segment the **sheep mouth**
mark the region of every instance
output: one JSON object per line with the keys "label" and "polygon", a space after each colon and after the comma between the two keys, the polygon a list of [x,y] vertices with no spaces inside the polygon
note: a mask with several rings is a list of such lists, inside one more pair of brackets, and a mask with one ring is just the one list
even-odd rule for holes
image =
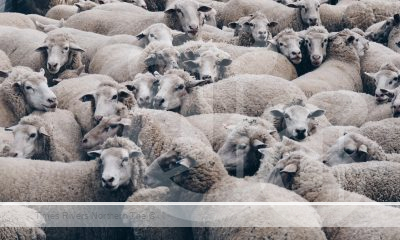
{"label": "sheep mouth", "polygon": [[113,191],[117,190],[119,186],[118,185],[114,186],[105,184],[103,187],[108,190]]}
{"label": "sheep mouth", "polygon": [[376,103],[378,104],[382,104],[388,102],[388,99],[386,98],[376,98]]}
{"label": "sheep mouth", "polygon": [[302,57],[296,56],[297,57],[292,57],[290,58],[291,62],[295,64],[299,64],[302,60]]}
{"label": "sheep mouth", "polygon": [[192,36],[196,36],[198,32],[198,30],[191,30],[187,32],[189,33],[188,34]]}
{"label": "sheep mouth", "polygon": [[315,67],[317,67],[321,65],[321,61],[311,61],[311,64]]}
{"label": "sheep mouth", "polygon": [[49,111],[54,112],[56,110],[57,106],[57,104],[53,104],[48,106],[42,104],[43,108],[44,106],[45,111]]}

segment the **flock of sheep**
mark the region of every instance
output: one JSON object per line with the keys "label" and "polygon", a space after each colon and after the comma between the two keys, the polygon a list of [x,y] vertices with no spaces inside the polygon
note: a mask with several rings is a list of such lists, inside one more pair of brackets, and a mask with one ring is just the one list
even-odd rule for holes
{"label": "flock of sheep", "polygon": [[[237,0],[221,1],[199,0],[50,0],[44,9],[33,4],[30,14],[0,12],[0,202],[168,202],[400,202],[400,52],[400,1],[396,0]],[[135,219],[124,219],[127,228],[43,228],[46,219],[37,214],[35,209],[24,207],[0,207],[0,224],[9,223],[7,227],[0,228],[0,239],[303,239],[399,239],[400,208],[378,205],[346,211],[339,206],[303,206],[299,213],[313,223],[313,227],[237,227],[260,223],[286,225],[289,221],[277,216],[272,208],[261,207],[243,208],[232,207],[229,212],[236,217],[222,220],[232,228],[200,228],[194,223],[191,228],[135,228]],[[204,212],[199,209],[187,214],[218,222],[224,211]],[[121,214],[135,210],[135,206],[124,206]],[[17,227],[26,223],[35,227]]]}

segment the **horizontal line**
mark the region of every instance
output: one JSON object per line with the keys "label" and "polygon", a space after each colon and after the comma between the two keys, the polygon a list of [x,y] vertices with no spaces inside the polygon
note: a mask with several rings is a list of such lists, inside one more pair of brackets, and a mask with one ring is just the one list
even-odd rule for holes
{"label": "horizontal line", "polygon": [[320,206],[318,205],[327,206],[370,206],[393,205],[400,206],[400,202],[0,202],[0,206],[55,206],[59,205],[66,206],[128,206],[132,205],[135,206],[225,206],[223,205],[230,206],[283,206]]}

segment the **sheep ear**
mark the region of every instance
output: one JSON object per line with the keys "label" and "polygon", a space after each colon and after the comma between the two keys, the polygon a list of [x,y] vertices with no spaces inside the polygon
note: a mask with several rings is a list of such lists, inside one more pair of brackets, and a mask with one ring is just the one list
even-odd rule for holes
{"label": "sheep ear", "polygon": [[194,161],[192,161],[188,158],[184,158],[176,162],[178,163],[178,164],[187,168],[188,168],[188,169],[193,167],[194,165]]}
{"label": "sheep ear", "polygon": [[271,40],[266,40],[271,44],[276,46],[277,45],[278,45],[276,40],[274,39],[269,39]]}
{"label": "sheep ear", "polygon": [[209,81],[203,80],[191,80],[185,83],[185,85],[186,89],[189,90],[192,88],[197,87],[195,86],[200,86],[205,84]]}
{"label": "sheep ear", "polygon": [[258,150],[258,153],[259,151],[262,155],[263,153],[263,156],[266,156],[268,152],[267,153],[267,148],[260,148],[256,150]]}
{"label": "sheep ear", "polygon": [[167,8],[165,9],[164,13],[171,14],[175,13],[176,12],[175,5],[176,4],[173,4],[171,5]]}
{"label": "sheep ear", "polygon": [[273,135],[277,133],[277,130],[270,130],[269,133],[271,135]]}
{"label": "sheep ear", "polygon": [[136,37],[139,41],[140,40],[145,37],[147,36],[143,33],[139,33],[141,34],[136,35]]}
{"label": "sheep ear", "polygon": [[45,69],[43,68],[41,68],[39,72],[41,74],[44,76],[45,74]]}
{"label": "sheep ear", "polygon": [[275,110],[271,110],[270,113],[272,116],[279,118],[283,118],[284,116],[284,112],[278,109],[273,109]]}
{"label": "sheep ear", "polygon": [[268,27],[275,27],[279,24],[277,22],[273,21],[269,23],[268,22]]}
{"label": "sheep ear", "polygon": [[364,72],[365,75],[371,78],[375,79],[376,73],[372,73]]}
{"label": "sheep ear", "polygon": [[204,6],[200,6],[197,10],[201,12],[208,12],[212,10],[214,8],[208,7],[210,6],[202,5]]}
{"label": "sheep ear", "polygon": [[13,89],[17,92],[21,92],[21,88],[22,84],[19,80],[17,83],[16,81],[13,85]]}
{"label": "sheep ear", "polygon": [[87,65],[84,65],[80,66],[77,70],[77,74],[78,76],[82,74],[83,73],[86,66]]}
{"label": "sheep ear", "polygon": [[16,129],[17,125],[16,126],[12,126],[4,129],[6,131],[14,131]]}
{"label": "sheep ear", "polygon": [[333,40],[338,34],[338,32],[331,32],[330,34],[329,32],[328,39],[329,41],[333,41]]}
{"label": "sheep ear", "polygon": [[11,72],[11,70],[0,70],[0,77],[5,78],[7,78]]}
{"label": "sheep ear", "polygon": [[56,78],[52,80],[54,82],[52,83],[58,84],[64,80],[65,79]]}
{"label": "sheep ear", "polygon": [[398,14],[396,14],[393,16],[394,20],[393,25],[398,25],[400,22],[400,15]]}
{"label": "sheep ear", "polygon": [[235,22],[232,22],[228,24],[228,27],[234,29],[236,29],[239,25],[240,27],[239,23]]}
{"label": "sheep ear", "polygon": [[40,21],[35,21],[35,24],[37,28],[37,30],[43,31],[45,29],[45,25],[39,22]]}
{"label": "sheep ear", "polygon": [[96,150],[98,151],[93,151],[87,152],[87,155],[92,158],[95,158],[100,157],[103,150]]}
{"label": "sheep ear", "polygon": [[286,5],[287,7],[294,8],[304,8],[303,2],[301,1],[297,2],[293,2]]}
{"label": "sheep ear", "polygon": [[129,152],[129,157],[131,158],[135,158],[139,157],[143,155],[141,151],[135,150],[133,150]]}
{"label": "sheep ear", "polygon": [[40,127],[38,131],[40,134],[48,137],[50,135],[48,133],[44,127]]}
{"label": "sheep ear", "polygon": [[221,66],[227,66],[231,64],[232,62],[233,61],[229,58],[225,58],[219,61],[218,62],[217,64]]}
{"label": "sheep ear", "polygon": [[45,43],[39,47],[35,49],[35,51],[40,52],[47,51],[48,47],[46,43]]}
{"label": "sheep ear", "polygon": [[131,94],[124,89],[120,89],[118,92],[118,101],[122,102],[123,100],[131,96]]}
{"label": "sheep ear", "polygon": [[362,144],[358,149],[358,151],[366,153],[368,153],[368,149],[366,145]]}
{"label": "sheep ear", "polygon": [[128,118],[121,118],[121,119],[118,123],[124,126],[130,126],[132,122],[132,120]]}
{"label": "sheep ear", "polygon": [[281,170],[281,174],[282,172],[287,173],[296,173],[298,169],[297,165],[293,163],[292,164],[288,164],[286,167]]}
{"label": "sheep ear", "polygon": [[69,46],[71,50],[79,52],[84,52],[84,51],[80,46],[75,43],[70,42]]}
{"label": "sheep ear", "polygon": [[314,118],[319,117],[325,114],[325,110],[319,109],[316,110],[312,112],[308,115],[308,118]]}
{"label": "sheep ear", "polygon": [[95,98],[93,93],[91,93],[89,94],[83,95],[80,99],[80,101],[85,102],[91,101],[95,101]]}
{"label": "sheep ear", "polygon": [[136,89],[134,85],[132,84],[126,84],[125,86],[128,90],[132,92],[136,92]]}
{"label": "sheep ear", "polygon": [[151,66],[155,64],[156,59],[156,55],[157,54],[153,53],[149,55],[144,61],[147,66]]}
{"label": "sheep ear", "polygon": [[258,149],[265,148],[268,146],[263,142],[257,139],[255,139],[252,144],[254,148]]}
{"label": "sheep ear", "polygon": [[183,64],[185,67],[191,70],[196,68],[200,66],[199,65],[196,61],[192,60],[186,60],[188,61],[184,61]]}

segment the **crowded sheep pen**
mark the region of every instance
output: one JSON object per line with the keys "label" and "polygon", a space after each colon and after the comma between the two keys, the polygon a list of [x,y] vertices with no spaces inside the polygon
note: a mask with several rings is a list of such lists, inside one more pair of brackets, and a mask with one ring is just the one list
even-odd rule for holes
{"label": "crowded sheep pen", "polygon": [[[238,239],[333,240],[400,239],[400,154],[400,0],[2,0],[0,7],[0,240],[203,240]],[[76,224],[54,225],[58,218],[50,218],[45,204],[44,203],[116,204],[112,214],[124,216],[115,224],[104,225]],[[160,214],[156,221],[142,222],[131,213]],[[155,202],[179,206],[174,213],[157,208]],[[89,216],[88,209],[81,209],[82,216]],[[67,204],[57,210],[69,212]],[[100,214],[106,207],[96,206]],[[185,208],[183,202],[190,203],[191,208]],[[226,204],[211,206],[210,202]]]}

